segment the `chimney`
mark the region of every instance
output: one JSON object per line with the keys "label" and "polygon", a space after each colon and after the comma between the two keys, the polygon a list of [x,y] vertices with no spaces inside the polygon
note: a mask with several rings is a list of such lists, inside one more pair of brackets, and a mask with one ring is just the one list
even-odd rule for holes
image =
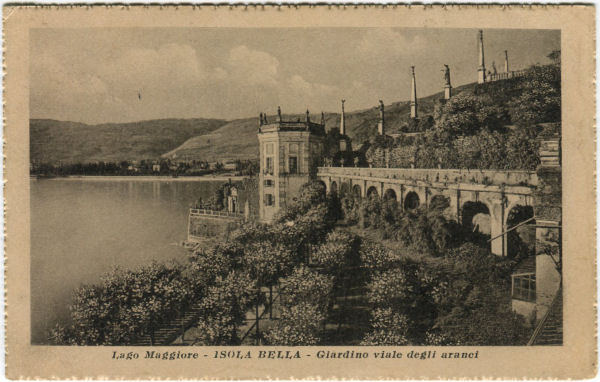
{"label": "chimney", "polygon": [[410,110],[410,117],[414,119],[418,117],[417,107],[418,107],[417,103],[416,82],[414,67],[415,66],[411,66],[412,73],[411,84],[411,89]]}
{"label": "chimney", "polygon": [[505,72],[508,73],[509,73],[509,66],[508,55],[507,50],[504,51],[505,55]]}
{"label": "chimney", "polygon": [[323,111],[321,114],[321,125],[325,126],[325,116]]}
{"label": "chimney", "polygon": [[310,118],[309,111],[307,108],[306,113],[306,122],[308,123],[310,122]]}
{"label": "chimney", "polygon": [[340,130],[340,135],[342,135],[342,136],[346,134],[345,117],[345,113],[344,106],[345,101],[343,98],[341,101],[341,111]]}
{"label": "chimney", "polygon": [[483,36],[483,32],[481,29],[479,32],[478,46],[479,45],[478,78],[478,83],[480,84],[485,82],[486,80],[485,65],[484,55]]}
{"label": "chimney", "polygon": [[282,120],[281,109],[279,105],[277,109],[278,121],[281,122]]}

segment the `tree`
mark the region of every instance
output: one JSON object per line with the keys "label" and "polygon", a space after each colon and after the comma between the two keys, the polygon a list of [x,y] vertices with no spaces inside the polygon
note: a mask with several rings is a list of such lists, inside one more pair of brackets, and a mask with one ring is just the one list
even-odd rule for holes
{"label": "tree", "polygon": [[561,50],[555,50],[550,53],[546,56],[551,60],[552,60],[555,65],[560,65],[561,63]]}
{"label": "tree", "polygon": [[319,344],[321,337],[321,331],[325,317],[324,313],[315,305],[307,302],[303,302],[296,305],[282,307],[280,319],[276,322],[275,326],[265,333],[265,339],[269,345],[292,346],[313,346]]}
{"label": "tree", "polygon": [[227,277],[223,278],[219,276],[214,285],[209,288],[206,295],[201,302],[202,316],[197,325],[198,329],[198,335],[196,339],[196,344],[217,346],[238,344],[237,328],[243,324],[246,312],[250,307],[256,297],[250,292],[256,288],[256,282],[251,279],[248,275],[242,272],[231,272]]}
{"label": "tree", "polygon": [[294,220],[298,217],[308,212],[308,210],[315,206],[326,203],[327,199],[325,185],[319,181],[311,181],[302,185],[300,188],[298,197],[284,210],[280,212],[276,220],[279,222],[284,222]]}
{"label": "tree", "polygon": [[528,129],[522,128],[509,135],[506,144],[506,152],[507,168],[523,170],[534,170],[540,165],[539,142],[536,138],[535,133],[532,129]]}
{"label": "tree", "polygon": [[362,341],[360,345],[369,346],[400,346],[409,345],[409,333],[410,325],[409,320],[405,315],[395,312],[390,308],[380,308],[374,310],[371,315],[371,330]]}
{"label": "tree", "polygon": [[244,254],[242,260],[244,271],[261,286],[266,286],[273,285],[279,277],[282,277],[288,274],[294,264],[294,259],[290,250],[282,244],[263,241],[251,243],[244,247]]}
{"label": "tree", "polygon": [[239,266],[243,252],[243,247],[234,241],[227,243],[220,243],[212,247],[204,249],[199,249],[190,256],[191,270],[193,274],[197,289],[202,290],[208,286],[213,284],[217,277],[225,277],[230,272]]}
{"label": "tree", "polygon": [[351,234],[341,231],[333,231],[328,234],[326,239],[311,256],[311,263],[320,266],[329,274],[337,275],[341,273],[346,265],[350,261],[350,257],[353,250],[354,245],[357,238]]}
{"label": "tree", "polygon": [[310,303],[315,305],[321,311],[326,311],[332,298],[331,294],[333,287],[333,277],[324,275],[312,271],[304,265],[300,265],[286,278],[282,280],[282,286],[280,291],[281,295],[281,305],[289,307],[303,303]]}
{"label": "tree", "polygon": [[190,302],[199,297],[190,279],[185,275],[181,266],[154,263],[134,271],[122,271],[117,269],[103,276],[101,282],[97,285],[82,286],[74,292],[70,309],[72,324],[69,328],[55,328],[51,334],[54,341],[65,341],[69,344],[90,345],[111,345],[128,344],[142,335],[152,335],[154,330],[174,318],[184,310]]}
{"label": "tree", "polygon": [[512,122],[520,126],[526,126],[543,122],[556,122],[561,120],[561,98],[560,65],[546,65],[544,66],[535,66],[529,69],[526,75],[523,85],[523,90],[521,95],[509,103],[509,111]]}

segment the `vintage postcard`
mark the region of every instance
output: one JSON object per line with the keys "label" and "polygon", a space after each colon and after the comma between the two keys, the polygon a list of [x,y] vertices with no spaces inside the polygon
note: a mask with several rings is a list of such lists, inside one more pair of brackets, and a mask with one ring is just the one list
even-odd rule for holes
{"label": "vintage postcard", "polygon": [[8,378],[221,379],[591,378],[596,374],[595,173],[595,23],[593,6],[418,6],[8,6],[4,8],[6,257],[6,369]]}

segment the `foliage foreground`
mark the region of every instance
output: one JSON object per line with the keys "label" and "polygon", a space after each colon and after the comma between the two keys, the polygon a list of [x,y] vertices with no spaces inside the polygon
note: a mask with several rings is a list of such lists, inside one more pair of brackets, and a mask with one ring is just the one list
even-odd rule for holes
{"label": "foliage foreground", "polygon": [[[317,182],[304,185],[295,204],[281,212],[273,225],[245,224],[228,241],[193,253],[187,265],[154,263],[135,271],[115,271],[104,277],[100,284],[81,287],[75,291],[71,307],[71,325],[55,327],[48,336],[54,344],[102,345],[135,344],[139,336],[150,335],[170,321],[182,315],[193,305],[199,308],[195,345],[240,345],[239,330],[246,320],[246,313],[254,306],[267,304],[262,287],[277,288],[280,294],[279,317],[260,334],[262,344],[293,346],[329,344],[325,325],[333,315],[336,295],[346,295],[349,289],[363,288],[370,311],[370,320],[365,326],[361,345],[515,345],[525,343],[529,329],[522,318],[510,310],[508,296],[510,271],[515,262],[498,258],[472,242],[458,243],[452,240],[453,225],[435,209],[422,212],[423,216],[386,216],[386,207],[376,206],[342,207],[336,195],[326,196],[323,184]],[[412,250],[419,248],[437,256],[437,261],[414,261],[380,244],[347,232],[336,224],[344,215],[346,223],[355,216],[369,229],[384,229]],[[366,274],[366,278],[346,277],[358,270]],[[344,344],[344,338],[337,338],[335,342]]]}

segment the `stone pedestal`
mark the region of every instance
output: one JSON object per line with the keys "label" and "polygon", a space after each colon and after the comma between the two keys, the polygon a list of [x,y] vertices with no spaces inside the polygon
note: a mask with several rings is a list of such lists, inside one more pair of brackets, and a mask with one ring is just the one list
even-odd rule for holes
{"label": "stone pedestal", "polygon": [[452,87],[447,85],[444,89],[444,99],[447,100],[451,98],[452,94]]}

